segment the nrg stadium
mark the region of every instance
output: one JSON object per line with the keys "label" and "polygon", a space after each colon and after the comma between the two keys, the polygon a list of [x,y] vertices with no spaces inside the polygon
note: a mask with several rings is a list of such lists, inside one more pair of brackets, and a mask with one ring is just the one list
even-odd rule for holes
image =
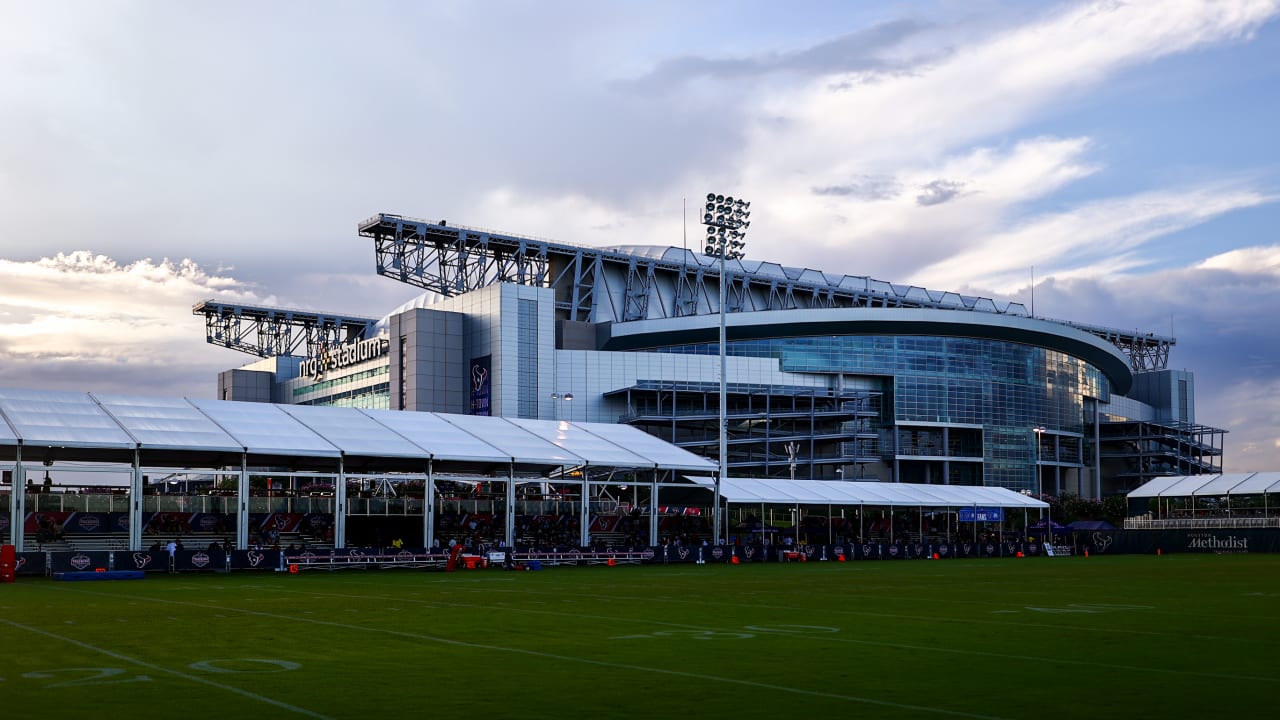
{"label": "nrg stadium", "polygon": [[[379,318],[202,300],[193,311],[205,319],[208,342],[258,356],[258,360],[218,375],[218,399],[628,424],[711,460],[725,454],[725,476],[807,480],[852,480],[993,487],[1049,495],[1072,493],[1091,499],[1126,492],[1156,477],[1221,473],[1224,430],[1195,423],[1193,373],[1167,368],[1174,338],[1032,316],[1023,305],[740,257],[749,204],[725,205],[708,195],[706,252],[647,246],[585,247],[448,223],[380,213],[358,224],[359,235],[372,241],[378,274],[424,289],[423,295]],[[722,390],[725,433],[719,435]]]}

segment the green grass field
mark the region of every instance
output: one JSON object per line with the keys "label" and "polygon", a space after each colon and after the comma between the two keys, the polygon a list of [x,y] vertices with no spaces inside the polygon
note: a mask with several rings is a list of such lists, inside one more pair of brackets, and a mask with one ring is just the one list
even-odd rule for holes
{"label": "green grass field", "polygon": [[70,583],[28,578],[0,587],[0,717],[310,718],[755,718],[837,713],[836,717],[1117,718],[1212,718],[1274,715],[1280,691],[1280,555],[1226,556],[1176,555],[969,561],[918,561],[719,566],[553,568],[538,572],[351,571],[330,573],[151,576],[141,581]]}

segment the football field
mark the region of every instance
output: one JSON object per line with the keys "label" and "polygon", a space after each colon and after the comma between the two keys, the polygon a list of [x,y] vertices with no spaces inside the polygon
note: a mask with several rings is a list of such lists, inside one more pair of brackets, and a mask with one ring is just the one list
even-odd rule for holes
{"label": "football field", "polygon": [[0,713],[3,717],[254,718],[769,718],[773,717],[1008,718],[1262,717],[1274,715],[1280,692],[1280,555],[1168,555],[977,560],[550,568],[537,572],[489,570],[448,573],[405,570],[152,576],[140,581],[66,582],[28,578],[0,587]]}

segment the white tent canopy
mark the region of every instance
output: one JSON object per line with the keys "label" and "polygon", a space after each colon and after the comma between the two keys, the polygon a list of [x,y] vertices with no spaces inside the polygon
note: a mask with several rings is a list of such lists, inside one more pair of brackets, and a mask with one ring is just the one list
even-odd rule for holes
{"label": "white tent canopy", "polygon": [[[919,507],[988,507],[1046,509],[1050,506],[1043,501],[1000,487],[867,482],[852,481],[772,480],[730,477],[724,480],[721,486],[721,494],[730,504],[857,505]],[[698,484],[710,488],[715,481],[706,477],[687,477]]]}
{"label": "white tent canopy", "polygon": [[1157,477],[1127,494],[1129,498],[1212,497],[1255,495],[1262,495],[1270,493],[1280,493],[1280,472],[1258,472],[1214,475]]}
{"label": "white tent canopy", "polygon": [[0,388],[0,460],[24,459],[82,459],[119,460],[120,452],[146,454],[164,452],[170,460],[184,453],[226,456],[296,457],[324,461],[353,456],[391,460],[435,460],[482,463],[509,463],[550,468],[587,465],[625,469],[665,469],[680,472],[711,472],[716,464],[631,428],[595,423],[553,422],[430,413],[410,413],[347,408],[296,406],[199,399],[182,399]]}

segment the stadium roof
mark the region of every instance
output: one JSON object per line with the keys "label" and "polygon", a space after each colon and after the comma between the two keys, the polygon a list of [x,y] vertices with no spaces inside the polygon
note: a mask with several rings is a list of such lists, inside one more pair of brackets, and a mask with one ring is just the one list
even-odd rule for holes
{"label": "stadium roof", "polygon": [[186,467],[237,464],[246,456],[250,464],[274,462],[313,462],[332,467],[340,457],[348,461],[348,470],[365,463],[382,467],[396,463],[422,470],[427,460],[488,465],[514,465],[546,469],[583,466],[704,472],[714,471],[716,464],[630,427],[609,424],[513,420],[503,418],[193,399],[165,398],[0,388],[0,459],[13,460],[20,456],[33,462],[62,460],[129,463],[138,452],[144,464]]}
{"label": "stadium roof", "polygon": [[1257,473],[1236,473],[1232,474],[1162,477],[1153,479],[1128,494],[1128,498],[1190,497],[1255,495],[1280,492],[1280,472],[1259,472]]}
{"label": "stadium roof", "polygon": [[[817,505],[864,505],[918,507],[989,507],[1045,509],[1050,505],[1037,499],[999,487],[843,481],[796,480],[736,478],[724,479],[721,485],[721,494],[729,503],[740,504],[755,503]],[[713,485],[712,478],[688,478],[696,483],[708,487]]]}

